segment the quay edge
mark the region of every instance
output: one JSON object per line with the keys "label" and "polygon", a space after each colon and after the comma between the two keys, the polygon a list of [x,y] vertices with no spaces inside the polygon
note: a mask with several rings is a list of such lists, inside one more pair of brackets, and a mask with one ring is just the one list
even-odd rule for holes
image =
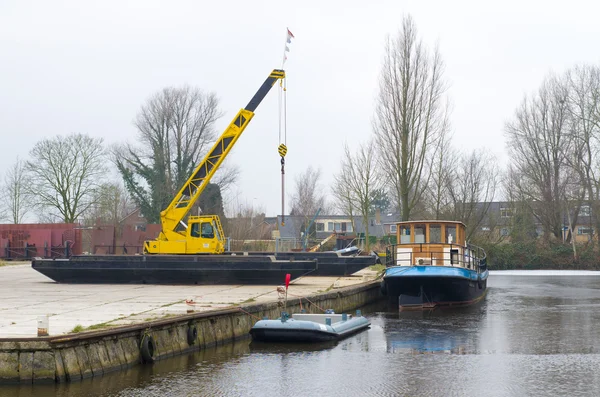
{"label": "quay edge", "polygon": [[[141,350],[148,354],[148,342],[143,339],[150,337],[153,342],[152,361],[199,350],[239,339],[247,338],[249,331],[256,321],[262,317],[277,318],[282,310],[277,301],[267,303],[244,305],[220,310],[182,315],[136,324],[101,330],[54,336],[21,338],[0,338],[0,384],[72,382],[87,378],[100,376],[106,373],[128,368],[143,363]],[[287,312],[299,312],[301,306],[309,312],[320,312],[319,308],[331,308],[340,313],[349,311],[381,299],[380,279],[309,296],[311,303],[305,298],[288,299]]]}

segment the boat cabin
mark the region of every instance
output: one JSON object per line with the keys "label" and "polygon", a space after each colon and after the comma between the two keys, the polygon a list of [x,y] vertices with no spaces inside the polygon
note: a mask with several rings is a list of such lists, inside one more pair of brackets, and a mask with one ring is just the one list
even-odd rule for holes
{"label": "boat cabin", "polygon": [[466,242],[466,227],[462,222],[438,220],[434,221],[409,221],[397,223],[397,244],[389,247],[386,253],[386,266],[417,266],[421,265],[442,266],[455,266],[474,269],[476,260],[473,256],[471,250]]}

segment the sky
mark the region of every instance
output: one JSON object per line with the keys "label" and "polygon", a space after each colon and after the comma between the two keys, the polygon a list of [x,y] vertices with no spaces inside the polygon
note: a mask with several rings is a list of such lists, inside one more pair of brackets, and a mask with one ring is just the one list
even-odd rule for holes
{"label": "sky", "polygon": [[[431,50],[437,43],[446,66],[445,74],[452,110],[453,145],[465,151],[486,150],[503,166],[508,162],[503,129],[526,94],[532,93],[549,73],[560,73],[579,63],[600,64],[600,23],[600,2],[509,1],[351,1],[166,1],[66,1],[0,0],[0,177],[18,158],[26,158],[37,140],[81,132],[104,139],[107,144],[137,141],[137,136],[133,121],[142,104],[154,93],[168,86],[192,85],[217,94],[224,116],[216,123],[217,131],[222,132],[240,108],[244,107],[272,69],[281,67],[287,27],[294,35],[285,67],[287,75],[287,100],[286,213],[296,176],[304,172],[309,165],[322,170],[322,191],[329,193],[334,174],[338,172],[345,142],[354,150],[371,137],[373,113],[386,36],[398,33],[404,15],[412,15],[421,39]],[[241,169],[240,178],[224,200],[228,203],[241,203],[265,210],[270,217],[281,213],[281,181],[279,157],[278,96],[274,89],[257,109],[256,114],[227,159]]]}

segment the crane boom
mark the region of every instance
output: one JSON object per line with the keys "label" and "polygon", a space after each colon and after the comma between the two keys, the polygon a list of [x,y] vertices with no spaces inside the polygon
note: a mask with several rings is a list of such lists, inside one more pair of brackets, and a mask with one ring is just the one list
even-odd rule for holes
{"label": "crane boom", "polygon": [[[244,109],[240,110],[215,143],[208,153],[195,169],[166,209],[161,212],[161,220],[162,230],[157,240],[146,242],[145,248],[148,253],[189,253],[190,249],[181,248],[181,242],[186,240],[188,233],[180,228],[181,224],[185,225],[184,220],[192,207],[230,151],[254,115],[254,111],[265,97],[277,80],[285,78],[284,70],[275,69],[269,75]],[[223,234],[217,217],[216,221],[218,234]],[[176,243],[177,248],[169,248],[169,241]],[[215,252],[223,251],[222,247]]]}

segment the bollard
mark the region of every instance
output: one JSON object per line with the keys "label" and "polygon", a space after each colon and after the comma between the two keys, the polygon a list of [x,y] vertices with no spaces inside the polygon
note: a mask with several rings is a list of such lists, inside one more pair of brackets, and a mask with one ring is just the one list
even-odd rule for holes
{"label": "bollard", "polygon": [[331,319],[330,317],[326,317],[325,322],[327,323],[325,324],[331,326]]}
{"label": "bollard", "polygon": [[359,310],[358,308],[356,311],[356,316],[359,317],[362,315],[361,312],[360,308]]}
{"label": "bollard", "polygon": [[48,336],[49,334],[49,320],[47,315],[42,315],[44,316],[39,316],[37,322],[37,331],[38,337],[41,336]]}
{"label": "bollard", "polygon": [[342,321],[347,321],[347,315],[346,313],[342,313]]}

